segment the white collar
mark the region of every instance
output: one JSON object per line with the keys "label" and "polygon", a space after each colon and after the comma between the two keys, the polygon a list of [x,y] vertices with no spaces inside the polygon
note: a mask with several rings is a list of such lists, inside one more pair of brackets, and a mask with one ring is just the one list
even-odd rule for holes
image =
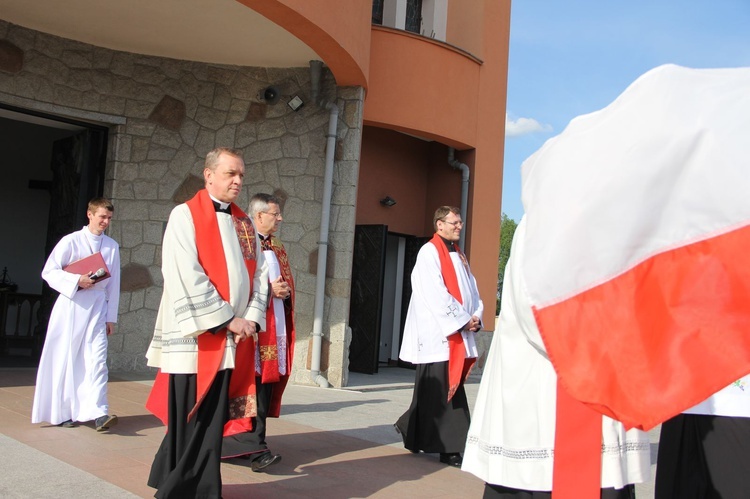
{"label": "white collar", "polygon": [[212,200],[220,205],[219,208],[223,210],[227,208],[230,204],[231,203],[227,203],[220,201],[213,196],[209,193],[209,196]]}

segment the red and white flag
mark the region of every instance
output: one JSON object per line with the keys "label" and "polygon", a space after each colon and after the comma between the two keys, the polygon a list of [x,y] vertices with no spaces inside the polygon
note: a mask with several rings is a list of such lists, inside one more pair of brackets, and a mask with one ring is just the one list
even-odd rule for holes
{"label": "red and white flag", "polygon": [[523,196],[525,215],[523,277],[542,341],[563,386],[572,397],[630,427],[648,429],[694,405],[750,371],[750,68],[720,69],[690,69],[667,64],[644,74],[610,105],[601,111],[578,117],[523,164]]}

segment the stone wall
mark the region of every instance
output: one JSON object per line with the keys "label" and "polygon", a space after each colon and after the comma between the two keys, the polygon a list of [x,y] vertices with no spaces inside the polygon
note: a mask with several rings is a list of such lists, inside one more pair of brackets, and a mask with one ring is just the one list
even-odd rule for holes
{"label": "stone wall", "polygon": [[[311,334],[322,201],[324,164],[329,112],[313,103],[310,94],[310,77],[308,68],[259,68],[207,64],[118,52],[29,30],[0,20],[0,103],[108,126],[110,130],[105,195],[112,198],[117,210],[109,234],[120,243],[123,275],[119,325],[110,340],[109,359],[112,370],[147,371],[144,355],[152,333],[161,294],[161,238],[170,210],[201,187],[204,154],[218,145],[243,149],[247,166],[244,190],[238,203],[243,209],[254,192],[275,193],[284,199],[281,239],[287,247],[296,282],[296,346],[294,382],[310,383],[308,349]],[[349,334],[347,328],[350,282],[364,94],[361,88],[337,88],[329,71],[324,71],[322,93],[339,107],[324,318],[324,350],[322,370],[334,386],[346,385]],[[258,94],[271,83],[281,88],[282,102],[268,106]],[[295,113],[285,102],[298,94],[306,104]]]}

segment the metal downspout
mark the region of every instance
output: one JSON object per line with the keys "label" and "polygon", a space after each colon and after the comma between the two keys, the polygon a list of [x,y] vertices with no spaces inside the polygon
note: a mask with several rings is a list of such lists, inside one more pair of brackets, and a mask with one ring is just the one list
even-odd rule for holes
{"label": "metal downspout", "polygon": [[[449,165],[455,169],[461,170],[462,174],[461,203],[460,208],[465,228],[467,217],[467,204],[468,196],[469,178],[470,174],[468,165],[462,163],[455,159],[455,150],[453,147],[449,147],[448,160]],[[461,230],[459,244],[462,251],[465,249],[465,231]]]}
{"label": "metal downspout", "polygon": [[331,386],[327,379],[322,375],[320,371],[323,336],[322,328],[325,296],[325,286],[331,204],[334,161],[334,156],[336,144],[336,135],[339,109],[335,103],[318,101],[322,65],[322,61],[310,61],[311,75],[311,84],[313,101],[329,111],[329,124],[327,138],[320,232],[318,246],[317,272],[314,308],[314,318],[312,335],[311,380],[321,387],[327,388]]}

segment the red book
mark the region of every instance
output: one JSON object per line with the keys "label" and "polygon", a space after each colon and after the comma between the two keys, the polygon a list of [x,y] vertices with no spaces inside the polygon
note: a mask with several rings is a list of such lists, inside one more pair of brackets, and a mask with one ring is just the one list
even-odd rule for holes
{"label": "red book", "polygon": [[110,277],[110,274],[102,256],[100,251],[91,255],[73,262],[63,268],[64,271],[76,274],[85,275],[90,275],[94,274],[97,277],[91,276],[95,280],[100,281]]}

